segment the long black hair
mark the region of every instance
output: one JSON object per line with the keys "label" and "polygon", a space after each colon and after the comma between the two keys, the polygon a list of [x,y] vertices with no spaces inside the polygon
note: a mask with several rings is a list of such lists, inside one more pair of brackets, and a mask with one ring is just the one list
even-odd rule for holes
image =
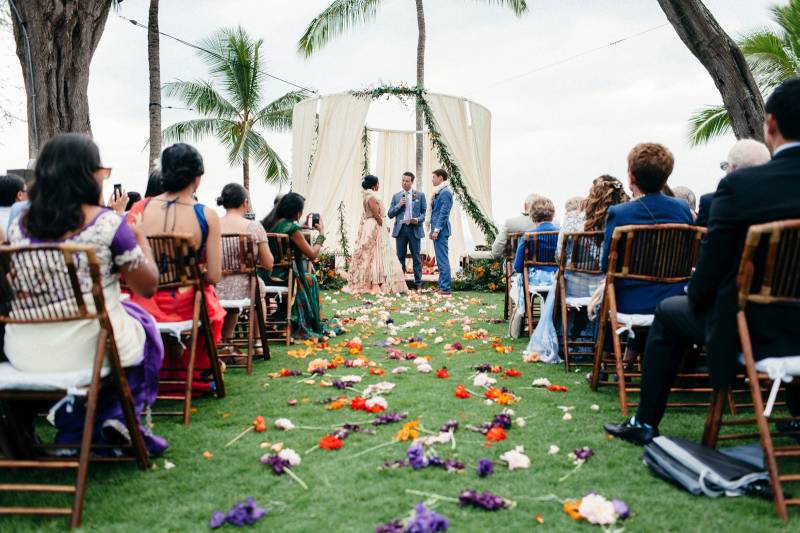
{"label": "long black hair", "polygon": [[218,205],[226,209],[234,209],[242,207],[246,200],[248,200],[248,192],[243,186],[237,183],[230,183],[225,185],[216,201]]}
{"label": "long black hair", "polygon": [[154,169],[149,173],[147,185],[145,193],[145,197],[148,198],[158,196],[164,192],[161,183],[161,171],[158,169]]}
{"label": "long black hair", "polygon": [[305,199],[301,194],[290,192],[283,196],[279,202],[274,206],[272,210],[261,222],[266,231],[270,232],[279,219],[295,220],[304,209]]}
{"label": "long black hair", "polygon": [[55,240],[67,233],[81,228],[85,222],[82,208],[82,204],[99,205],[102,188],[93,174],[102,166],[98,148],[91,138],[83,134],[68,133],[57,135],[49,140],[40,151],[35,168],[35,179],[29,191],[30,207],[23,220],[24,227],[31,236],[44,240]]}

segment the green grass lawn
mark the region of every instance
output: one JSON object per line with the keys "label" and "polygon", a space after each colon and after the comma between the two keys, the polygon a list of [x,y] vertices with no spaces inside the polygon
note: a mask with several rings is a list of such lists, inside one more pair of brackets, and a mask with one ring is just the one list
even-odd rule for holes
{"label": "green grass lawn", "polygon": [[[455,532],[595,530],[598,526],[572,522],[557,503],[536,500],[552,493],[561,499],[578,498],[590,491],[627,501],[633,515],[624,524],[626,531],[797,531],[800,517],[785,527],[774,515],[772,503],[747,497],[712,499],[689,495],[653,477],[641,461],[641,448],[606,438],[601,424],[621,419],[615,390],[607,388],[593,394],[581,373],[565,374],[562,365],[523,364],[521,353],[528,339],[509,342],[515,349],[502,355],[481,340],[462,340],[462,318],[471,317],[471,329],[486,328],[490,335],[504,336],[507,324],[489,324],[486,318],[502,316],[502,294],[456,293],[452,300],[453,313],[437,312],[430,307],[416,314],[391,313],[396,326],[419,320],[416,326],[399,330],[403,337],[415,336],[421,328],[438,328],[423,348],[402,350],[432,357],[433,374],[418,373],[412,362],[387,359],[386,349],[373,346],[388,336],[374,325],[377,314],[370,314],[372,326],[350,325],[348,334],[330,340],[331,346],[358,335],[364,340],[364,355],[387,371],[384,377],[370,375],[365,369],[338,367],[331,375],[355,374],[364,376],[357,388],[385,380],[397,385],[386,397],[390,411],[405,411],[433,431],[451,418],[460,421],[455,450],[437,444],[438,453],[467,463],[462,473],[448,473],[441,469],[379,469],[384,460],[403,459],[409,443],[398,443],[353,458],[356,453],[391,440],[401,424],[379,426],[375,435],[351,434],[338,451],[310,450],[327,431],[304,428],[282,433],[271,424],[276,418],[287,417],[296,425],[328,428],[346,422],[366,422],[375,416],[345,408],[331,411],[315,401],[337,395],[336,389],[303,383],[299,377],[271,379],[267,374],[285,368],[303,370],[315,355],[303,360],[289,357],[285,346],[273,345],[271,361],[257,361],[251,377],[239,369],[226,372],[226,399],[200,398],[188,428],[175,419],[156,418],[155,432],[169,438],[170,448],[151,471],[141,472],[132,465],[98,465],[91,468],[83,518],[83,531],[204,531],[213,510],[225,510],[250,495],[270,512],[253,529],[292,532],[368,532],[384,521],[406,517],[422,497],[406,493],[406,488],[454,497],[465,488],[488,490],[517,502],[515,509],[488,512],[439,501],[433,508],[448,518]],[[515,416],[528,417],[526,426],[509,429],[507,440],[485,447],[483,435],[464,429],[466,424],[480,425],[502,411],[502,406],[484,404],[483,398],[455,399],[453,391],[460,382],[472,390],[472,366],[481,363],[515,367],[523,376],[498,381],[521,397]],[[282,442],[302,455],[302,464],[292,469],[310,488],[305,490],[287,476],[277,476],[259,463],[264,442]],[[661,432],[697,440],[701,434],[705,412],[702,408],[668,412]],[[0,531],[46,531],[66,529],[66,519],[0,518]],[[497,460],[501,454],[521,444],[532,461],[530,469],[511,471]],[[596,455],[566,480],[558,481],[575,468],[566,455],[575,447],[593,447]],[[266,417],[270,429],[262,433],[251,432],[226,449],[225,445],[258,415]],[[326,315],[353,305],[355,300],[336,292],[326,292]],[[533,379],[543,376],[570,389],[564,393],[529,388]],[[495,474],[479,479],[474,468],[481,457],[495,460]],[[458,341],[475,349],[474,353],[444,354],[444,344]],[[0,495],[0,505],[20,504],[19,496]],[[451,377],[438,380],[435,370],[446,365]],[[571,406],[572,420],[563,420],[560,406]],[[404,375],[390,372],[399,365],[410,367]],[[558,454],[548,455],[551,444],[561,448]],[[535,521],[537,513],[545,520],[543,526]],[[299,400],[296,406],[287,405],[290,398]],[[435,336],[444,336],[443,342],[434,344]],[[165,470],[165,460],[176,466]]]}

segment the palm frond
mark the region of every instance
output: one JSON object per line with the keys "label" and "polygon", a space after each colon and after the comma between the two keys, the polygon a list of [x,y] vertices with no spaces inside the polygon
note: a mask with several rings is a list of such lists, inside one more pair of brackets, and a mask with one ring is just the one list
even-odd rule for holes
{"label": "palm frond", "polygon": [[381,0],[334,0],[323,12],[313,19],[298,42],[298,50],[300,54],[307,58],[327,44],[333,39],[355,25],[367,22],[375,18]]}
{"label": "palm frond", "polygon": [[690,123],[689,142],[691,146],[696,146],[704,144],[711,140],[732,132],[730,118],[726,109],[724,106],[707,106],[701,110],[694,112],[690,118]]}
{"label": "palm frond", "polygon": [[517,17],[520,17],[528,12],[528,8],[526,0],[479,0],[485,3],[495,4],[501,7],[507,7],[511,9]]}
{"label": "palm frond", "polygon": [[788,4],[784,5],[776,4],[770,8],[771,17],[776,24],[780,27],[783,32],[783,42],[792,49],[794,57],[800,56],[800,0],[789,0]]}
{"label": "palm frond", "polygon": [[240,110],[251,110],[256,108],[261,97],[264,76],[260,62],[260,47],[264,41],[252,39],[242,27],[222,29],[202,43],[204,49],[199,54],[209,67],[211,74],[221,83],[232,102]]}
{"label": "palm frond", "polygon": [[794,76],[799,66],[793,58],[791,49],[780,36],[769,30],[762,30],[748,33],[739,40],[739,45],[763,93],[768,92],[783,81]]}
{"label": "palm frond", "polygon": [[219,131],[225,129],[226,125],[232,122],[219,118],[202,118],[178,122],[171,125],[162,130],[162,138],[165,143],[188,141],[196,142],[201,140],[210,135],[218,135]]}
{"label": "palm frond", "polygon": [[166,83],[163,87],[164,94],[169,97],[178,97],[189,107],[194,109],[205,116],[209,116],[225,118],[234,118],[238,113],[236,107],[225,99],[220,93],[216,91],[210,82],[204,81],[186,81],[178,80],[178,81]]}
{"label": "palm frond", "polygon": [[259,167],[263,169],[265,181],[272,184],[279,185],[285,185],[289,183],[289,172],[287,166],[277,153],[269,145],[262,137],[263,143],[260,143],[260,147],[259,151],[254,153],[254,157]]}
{"label": "palm frond", "polygon": [[291,130],[293,109],[295,105],[303,100],[307,97],[306,93],[302,91],[293,91],[284,95],[272,102],[268,104],[256,114],[254,120],[257,125],[277,131],[286,131]]}

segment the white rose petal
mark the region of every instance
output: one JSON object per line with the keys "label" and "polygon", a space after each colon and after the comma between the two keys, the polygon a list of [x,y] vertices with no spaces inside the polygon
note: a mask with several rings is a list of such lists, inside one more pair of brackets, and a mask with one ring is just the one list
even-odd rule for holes
{"label": "white rose petal", "polygon": [[294,424],[289,419],[285,418],[280,418],[275,420],[274,424],[276,428],[286,431],[289,431],[295,428]]}
{"label": "white rose petal", "polygon": [[376,396],[367,400],[366,400],[365,404],[368,409],[370,409],[374,406],[380,406],[384,409],[388,408],[388,403],[382,396]]}
{"label": "white rose petal", "polygon": [[578,511],[589,523],[600,525],[610,525],[616,522],[617,516],[612,502],[600,495],[596,494],[589,494],[582,498]]}
{"label": "white rose petal", "polygon": [[301,459],[298,453],[293,450],[289,448],[285,448],[278,453],[278,456],[282,459],[289,462],[290,466],[296,466],[301,463]]}
{"label": "white rose petal", "polygon": [[409,367],[402,366],[398,366],[392,370],[392,374],[399,374],[407,372],[408,368]]}
{"label": "white rose petal", "polygon": [[486,373],[478,373],[473,380],[473,385],[477,387],[488,387],[496,383],[497,380],[491,377]]}
{"label": "white rose petal", "polygon": [[169,470],[175,467],[175,464],[167,460],[165,460],[164,463],[164,468],[165,470]]}
{"label": "white rose petal", "polygon": [[340,378],[340,382],[341,381],[345,383],[358,383],[362,381],[362,377],[357,375],[347,375]]}
{"label": "white rose petal", "polygon": [[425,363],[417,366],[417,370],[422,373],[429,373],[433,370],[431,365],[429,364]]}
{"label": "white rose petal", "polygon": [[569,412],[565,412],[562,418],[562,420],[563,420],[567,421],[572,420],[572,416]]}
{"label": "white rose petal", "polygon": [[530,467],[530,459],[524,452],[524,447],[518,446],[513,449],[501,455],[500,459],[504,461],[508,464],[509,470],[526,469]]}
{"label": "white rose petal", "polygon": [[520,417],[515,420],[516,427],[525,427],[526,423],[525,419],[521,417]]}
{"label": "white rose petal", "polygon": [[595,411],[599,411],[600,407],[598,404],[592,404],[590,407],[591,410]]}
{"label": "white rose petal", "polygon": [[434,343],[437,344],[442,343],[444,339],[443,338],[442,336],[438,336],[434,339]]}
{"label": "white rose petal", "polygon": [[551,381],[547,378],[538,378],[534,380],[533,379],[532,385],[535,387],[547,387],[551,386]]}
{"label": "white rose petal", "polygon": [[548,450],[548,454],[550,455],[554,455],[559,453],[560,449],[558,446],[554,445],[550,445]]}

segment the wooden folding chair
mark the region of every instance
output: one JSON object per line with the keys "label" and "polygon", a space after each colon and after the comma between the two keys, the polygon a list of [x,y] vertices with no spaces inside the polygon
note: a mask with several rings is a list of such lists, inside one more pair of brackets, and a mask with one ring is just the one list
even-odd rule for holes
{"label": "wooden folding chair", "polygon": [[[0,468],[13,469],[15,479],[20,468],[45,469],[75,469],[75,484],[28,483],[0,483],[0,492],[27,493],[25,492],[72,494],[72,507],[0,506],[0,514],[69,516],[71,528],[80,526],[90,461],[136,460],[140,469],[149,469],[149,458],[136,416],[131,394],[117,349],[113,329],[106,310],[99,265],[93,246],[62,244],[57,245],[0,246],[0,323],[21,325],[44,324],[81,320],[98,322],[99,330],[92,368],[81,371],[57,373],[35,373],[18,371],[9,363],[0,363],[0,395],[5,423],[0,431],[9,431],[4,437],[6,451],[13,454],[0,459]],[[34,441],[19,418],[19,405],[25,402],[56,402],[69,394],[86,399],[86,414],[80,445],[46,444]],[[131,446],[91,445],[98,399],[101,387],[114,387],[118,394],[131,440]],[[126,448],[133,455],[126,457],[90,457],[91,449]],[[79,269],[88,272],[92,282],[90,294],[84,294],[78,275]],[[54,448],[78,450],[77,459],[59,457],[51,453]]]}
{"label": "wooden folding chair", "polygon": [[273,335],[271,327],[269,332],[269,340],[284,341],[287,346],[291,343],[292,333],[291,314],[295,296],[294,259],[291,243],[288,234],[268,233],[269,242],[273,257],[273,269],[284,268],[287,272],[287,278],[286,283],[278,279],[266,284],[265,295],[266,306],[269,310],[273,301],[278,309],[285,303],[286,307],[285,316],[269,320],[270,325],[274,327],[277,334]]}
{"label": "wooden folding chair", "polygon": [[546,266],[557,267],[558,263],[555,254],[559,231],[541,231],[526,233],[520,238],[524,244],[523,277],[523,293],[525,297],[525,310],[528,335],[532,334],[538,321],[535,321],[533,312],[534,300],[537,296],[543,299],[550,290],[554,290],[554,286],[532,286],[529,282],[529,268]]}
{"label": "wooden folding chair", "polygon": [[[161,385],[183,386],[183,393],[165,392],[158,395],[157,400],[183,401],[183,411],[153,411],[153,415],[166,416],[181,416],[185,425],[189,423],[193,390],[196,354],[198,335],[202,333],[210,363],[211,379],[214,384],[214,393],[219,400],[225,396],[224,382],[211,327],[204,292],[205,283],[193,243],[193,237],[188,234],[164,234],[149,236],[148,240],[159,272],[158,290],[177,290],[189,288],[194,289],[194,302],[192,319],[180,322],[166,323],[157,321],[157,327],[164,338],[177,337],[182,346],[188,343],[189,353],[187,368],[169,367],[168,357],[162,365],[162,374]],[[168,374],[183,371],[187,374],[185,379],[177,378]]]}
{"label": "wooden folding chair", "polygon": [[514,303],[510,296],[511,285],[511,281],[515,273],[513,268],[517,247],[524,232],[508,232],[506,244],[503,255],[504,261],[504,278],[505,282],[504,309],[504,320],[508,321],[513,314],[514,310]]}
{"label": "wooden folding chair", "polygon": [[[635,280],[651,283],[687,283],[698,258],[701,239],[705,232],[704,228],[683,224],[659,224],[622,226],[615,229],[610,247],[608,268],[595,351],[591,385],[592,390],[597,390],[599,383],[614,385],[613,381],[601,380],[601,373],[615,374],[622,414],[627,417],[628,407],[639,405],[628,402],[627,393],[640,392],[639,384],[632,381],[641,377],[641,372],[626,371],[624,367],[622,342],[619,334],[624,330],[637,331],[641,334],[652,324],[653,315],[635,315],[642,319],[642,323],[619,327],[635,317],[621,314],[617,306],[615,280]],[[706,385],[702,387],[685,387],[673,386],[671,392],[685,392],[710,393],[711,389]],[[678,377],[679,381],[696,380],[707,380],[708,373],[681,373]],[[606,329],[611,333],[613,357],[605,358]],[[669,407],[707,406],[707,402],[670,403]]]}
{"label": "wooden folding chair", "polygon": [[[236,354],[230,357],[246,357],[246,364],[227,363],[228,368],[245,368],[248,375],[252,374],[252,362],[255,355],[255,333],[257,328],[263,352],[263,359],[268,360],[270,356],[264,312],[263,299],[256,272],[257,247],[251,234],[224,234],[221,239],[222,245],[222,276],[246,276],[248,280],[248,296],[241,300],[220,300],[220,305],[229,312],[237,311],[239,318],[234,336],[230,339],[222,339],[218,347],[246,348],[246,354]],[[220,354],[221,358],[228,357]]]}
{"label": "wooden folding chair", "polygon": [[556,289],[558,293],[558,298],[562,328],[562,348],[565,371],[569,372],[574,366],[593,366],[593,362],[571,362],[572,355],[585,355],[585,352],[574,352],[572,348],[587,347],[594,347],[596,341],[571,339],[568,324],[569,310],[585,313],[589,302],[589,298],[571,298],[567,296],[570,275],[602,276],[600,260],[603,246],[604,232],[598,231],[568,233],[564,234],[560,253]]}
{"label": "wooden folding chair", "polygon": [[[765,371],[768,366],[792,364],[800,368],[800,345],[796,346],[798,355],[782,358],[778,357],[755,360],[747,314],[753,308],[774,305],[800,307],[800,220],[788,220],[753,226],[749,229],[737,276],[738,298],[737,328],[743,354],[744,363],[754,410],[754,418],[723,421],[723,411],[728,388],[716,391],[708,412],[703,439],[705,445],[715,447],[719,440],[747,439],[758,436],[764,453],[765,464],[769,472],[776,514],[783,520],[788,520],[788,505],[800,505],[800,498],[789,498],[784,491],[784,483],[800,482],[800,472],[780,474],[777,459],[800,458],[800,445],[775,446],[772,439],[790,436],[770,432],[769,423],[800,420],[800,418],[771,417],[778,390],[782,383],[780,377],[773,382]],[[746,426],[757,425],[758,433],[719,434],[722,426]],[[800,372],[787,370],[786,375],[800,376]],[[764,395],[768,396],[765,407]]]}

